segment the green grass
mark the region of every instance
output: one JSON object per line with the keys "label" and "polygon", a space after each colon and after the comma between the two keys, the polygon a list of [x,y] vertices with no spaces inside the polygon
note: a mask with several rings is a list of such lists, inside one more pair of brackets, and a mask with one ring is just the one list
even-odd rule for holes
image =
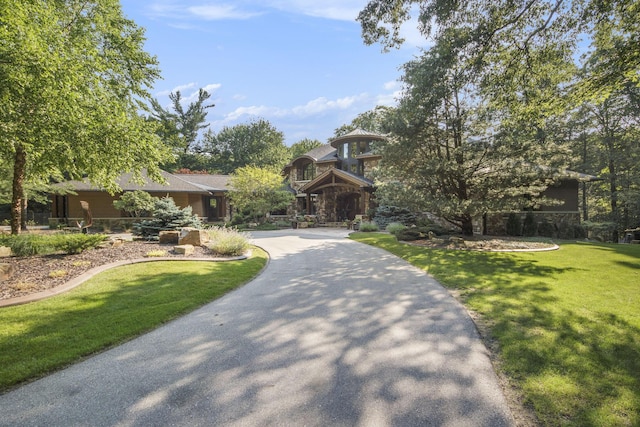
{"label": "green grass", "polygon": [[445,286],[458,291],[463,302],[468,308],[480,314],[498,343],[499,367],[522,392],[526,404],[533,408],[542,425],[555,426],[640,426],[640,245],[616,245],[581,243],[563,243],[558,251],[518,253],[493,253],[428,249],[398,243],[392,235],[366,233],[351,235],[353,239],[386,249],[429,273]]}
{"label": "green grass", "polygon": [[24,305],[0,309],[0,391],[5,391],[10,387],[25,381],[34,379],[77,361],[82,358],[121,343],[150,330],[217,298],[252,279],[266,264],[267,253],[255,247],[249,260],[224,262],[196,262],[174,261],[134,264],[117,268],[101,273],[70,292],[44,300]]}

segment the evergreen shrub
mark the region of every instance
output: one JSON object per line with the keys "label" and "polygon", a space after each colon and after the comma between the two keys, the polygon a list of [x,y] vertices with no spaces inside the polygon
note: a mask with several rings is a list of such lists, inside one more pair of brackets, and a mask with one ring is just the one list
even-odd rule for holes
{"label": "evergreen shrub", "polygon": [[528,211],[523,222],[522,232],[525,237],[533,237],[537,235],[537,224],[535,218],[535,216],[532,211]]}
{"label": "evergreen shrub", "polygon": [[157,236],[160,231],[176,230],[185,227],[202,228],[202,224],[198,216],[193,214],[190,206],[183,208],[178,207],[172,198],[168,197],[164,197],[156,200],[152,215],[152,219],[143,221],[134,225],[134,232],[136,235],[149,236]]}
{"label": "evergreen shrub", "polygon": [[510,213],[507,219],[506,227],[506,231],[507,235],[512,236],[520,236],[522,233],[522,227],[521,220],[519,215],[515,213]]}
{"label": "evergreen shrub", "polygon": [[69,254],[75,254],[80,253],[87,249],[95,248],[108,237],[103,234],[80,234],[58,233],[56,234],[32,234],[4,235],[0,236],[0,245],[10,247],[14,256],[23,257],[38,255],[47,255],[62,252]]}
{"label": "evergreen shrub", "polygon": [[555,225],[547,221],[543,221],[538,224],[538,235],[543,237],[547,237],[551,238],[555,236],[556,229]]}
{"label": "evergreen shrub", "polygon": [[375,212],[374,219],[376,224],[382,229],[386,229],[387,225],[393,222],[399,223],[407,226],[416,224],[417,216],[408,210],[408,209],[395,206],[379,206]]}

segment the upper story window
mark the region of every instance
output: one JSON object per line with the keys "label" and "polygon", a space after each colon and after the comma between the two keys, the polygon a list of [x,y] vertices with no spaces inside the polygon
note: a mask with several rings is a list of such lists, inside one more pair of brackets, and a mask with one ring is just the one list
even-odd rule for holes
{"label": "upper story window", "polygon": [[361,176],[364,175],[364,165],[362,161],[356,158],[360,155],[370,151],[370,141],[353,141],[351,142],[345,143],[338,146],[338,156],[341,160],[340,165],[341,169]]}
{"label": "upper story window", "polygon": [[315,168],[313,163],[310,162],[300,166],[298,170],[298,180],[307,180],[305,181],[313,180],[315,177]]}

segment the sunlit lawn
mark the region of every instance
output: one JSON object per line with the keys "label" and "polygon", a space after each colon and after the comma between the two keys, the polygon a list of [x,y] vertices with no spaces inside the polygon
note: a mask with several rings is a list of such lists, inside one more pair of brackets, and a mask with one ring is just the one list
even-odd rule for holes
{"label": "sunlit lawn", "polygon": [[458,291],[468,308],[481,314],[485,322],[490,325],[493,338],[498,339],[500,365],[504,371],[523,392],[527,404],[532,406],[543,425],[601,426],[640,426],[640,245],[615,245],[584,243],[564,243],[558,251],[518,253],[493,253],[427,249],[399,243],[390,234],[352,234],[353,239],[384,248],[428,272],[447,287]]}
{"label": "sunlit lawn", "polygon": [[102,273],[70,292],[38,302],[0,309],[0,391],[18,383],[38,377],[76,361],[83,357],[123,342],[137,336],[219,297],[250,280],[259,273],[266,263],[267,254],[255,247],[249,260],[224,262],[189,262],[181,261],[134,264],[113,269]]}

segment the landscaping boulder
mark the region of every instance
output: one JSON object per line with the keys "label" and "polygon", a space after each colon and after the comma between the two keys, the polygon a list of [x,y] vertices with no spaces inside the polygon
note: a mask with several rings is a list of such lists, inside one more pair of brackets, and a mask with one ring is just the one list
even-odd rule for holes
{"label": "landscaping boulder", "polygon": [[12,253],[10,247],[2,246],[0,246],[0,258],[3,257],[10,257]]}
{"label": "landscaping boulder", "polygon": [[208,233],[204,230],[192,228],[183,228],[180,232],[178,243],[180,245],[188,245],[201,246],[209,241]]}
{"label": "landscaping boulder", "polygon": [[0,264],[0,282],[7,280],[10,278],[13,272],[13,268],[11,264],[1,263]]}
{"label": "landscaping boulder", "polygon": [[186,255],[190,255],[194,253],[195,249],[193,245],[189,244],[184,245],[175,246],[173,251],[177,254]]}
{"label": "landscaping boulder", "polygon": [[159,234],[159,243],[162,244],[178,244],[179,240],[180,232],[176,230],[172,230],[170,231],[160,231]]}

